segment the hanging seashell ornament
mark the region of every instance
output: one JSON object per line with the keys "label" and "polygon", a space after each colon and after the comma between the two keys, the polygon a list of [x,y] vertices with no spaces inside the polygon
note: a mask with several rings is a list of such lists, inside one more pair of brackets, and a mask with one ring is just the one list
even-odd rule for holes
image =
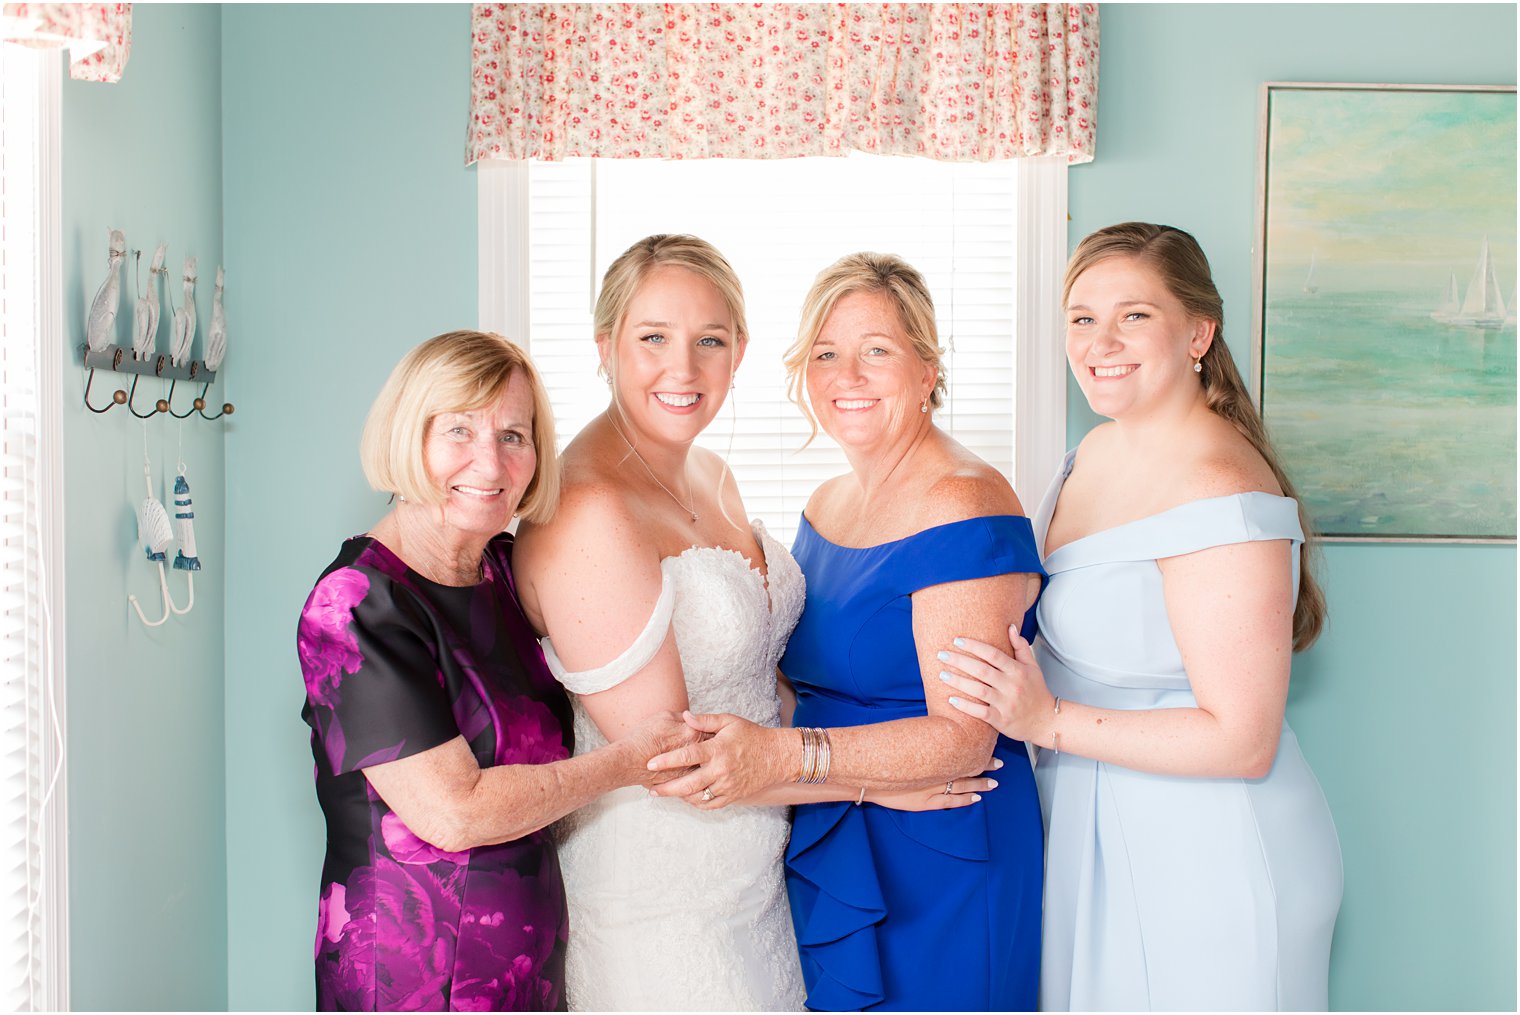
{"label": "hanging seashell ornament", "polygon": [[165,552],[173,540],[174,535],[167,512],[162,503],[150,494],[140,504],[137,512],[138,526],[138,539],[144,550],[148,560],[162,563],[166,558]]}

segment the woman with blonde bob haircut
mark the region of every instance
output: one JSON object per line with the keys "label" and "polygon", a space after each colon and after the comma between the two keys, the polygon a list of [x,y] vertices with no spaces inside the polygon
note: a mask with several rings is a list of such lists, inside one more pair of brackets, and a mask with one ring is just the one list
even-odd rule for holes
{"label": "woman with blonde bob haircut", "polygon": [[428,478],[423,455],[428,423],[441,411],[468,412],[493,404],[501,398],[513,373],[521,372],[532,394],[536,466],[516,513],[527,521],[548,521],[558,502],[559,470],[552,408],[538,372],[523,350],[499,335],[457,330],[420,345],[397,366],[372,405],[361,437],[360,456],[366,478],[374,489],[395,494],[400,500],[435,505],[444,501],[444,491]]}
{"label": "woman with blonde bob haircut", "polygon": [[652,715],[610,746],[571,758],[570,704],[548,670],[517,599],[511,568],[513,537],[504,531],[515,513],[547,520],[554,512],[559,484],[551,415],[539,376],[522,350],[501,336],[463,330],[438,336],[413,349],[393,372],[371,410],[361,443],[365,474],[376,488],[396,495],[391,509],[366,535],[348,539],[303,606],[297,635],[318,797],[329,829],[315,941],[318,1010],[550,1010],[563,1006],[567,912],[555,845],[544,826],[611,789],[659,781],[646,767],[648,757],[694,738],[672,713]]}
{"label": "woman with blonde bob haircut", "polygon": [[749,803],[796,804],[786,874],[810,1010],[1030,1010],[1034,1004],[1039,950],[1041,826],[1029,758],[1024,748],[950,706],[934,650],[967,626],[997,641],[1030,622],[1042,575],[1027,518],[1006,479],[935,425],[933,414],[946,395],[932,299],[920,273],[893,254],[850,254],[821,272],[805,300],[798,340],[786,356],[793,396],[811,420],[843,448],[852,470],[821,485],[805,508],[793,551],[807,582],[806,605],[779,664],[797,694],[793,729],[768,729],[735,715],[694,715],[686,721],[713,738],[653,760],[655,767],[700,766],[654,792],[683,796],[702,809]]}
{"label": "woman with blonde bob haircut", "polygon": [[1204,253],[1192,235],[1170,226],[1125,222],[1087,236],[1070,259],[1064,291],[1068,364],[1094,411],[1111,420],[1093,429],[1067,457],[1037,515],[1036,532],[1051,579],[1039,611],[1040,642],[1012,637],[1012,651],[964,638],[946,653],[956,708],[1041,747],[1036,776],[1049,829],[1040,1007],[1047,1010],[1322,1010],[1327,1007],[1330,947],[1343,887],[1337,832],[1324,797],[1284,717],[1293,653],[1311,645],[1324,621],[1324,599],[1311,574],[1307,521],[1223,340],[1223,307]]}

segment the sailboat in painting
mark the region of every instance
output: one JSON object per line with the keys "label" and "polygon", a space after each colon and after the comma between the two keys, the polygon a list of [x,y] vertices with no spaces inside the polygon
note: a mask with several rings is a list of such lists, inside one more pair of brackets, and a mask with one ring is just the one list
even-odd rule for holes
{"label": "sailboat in painting", "polygon": [[1454,276],[1440,307],[1432,316],[1437,320],[1453,326],[1492,329],[1502,327],[1506,322],[1506,310],[1491,256],[1487,236],[1482,243],[1477,263],[1465,297],[1459,306],[1455,306],[1456,284]]}
{"label": "sailboat in painting", "polygon": [[1445,322],[1456,316],[1459,312],[1461,307],[1461,297],[1457,277],[1454,273],[1449,276],[1449,282],[1440,300],[1438,307],[1430,316],[1437,321]]}
{"label": "sailboat in painting", "polygon": [[1311,255],[1309,264],[1303,284],[1302,289],[1305,295],[1312,295],[1317,294],[1319,286],[1314,282],[1314,274],[1317,255],[1317,250],[1311,250]]}

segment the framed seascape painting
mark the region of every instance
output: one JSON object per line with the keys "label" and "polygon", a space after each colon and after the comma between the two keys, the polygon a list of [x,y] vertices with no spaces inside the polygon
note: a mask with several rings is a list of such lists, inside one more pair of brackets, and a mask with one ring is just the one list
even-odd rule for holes
{"label": "framed seascape painting", "polygon": [[1255,384],[1264,420],[1320,536],[1333,540],[1513,542],[1516,534],[1516,100],[1514,87],[1269,83],[1264,87],[1255,283]]}

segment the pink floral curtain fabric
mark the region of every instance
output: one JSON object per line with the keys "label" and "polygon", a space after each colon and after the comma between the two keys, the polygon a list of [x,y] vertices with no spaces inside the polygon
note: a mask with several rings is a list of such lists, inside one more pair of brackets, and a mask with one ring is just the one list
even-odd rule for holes
{"label": "pink floral curtain fabric", "polygon": [[1097,4],[502,4],[474,4],[472,114],[467,161],[492,158],[556,160],[576,156],[624,158],[780,158],[861,152],[972,161],[1061,154],[1073,163],[1091,161],[1095,147],[1098,33]]}
{"label": "pink floral curtain fabric", "polygon": [[129,56],[131,44],[131,3],[108,4],[92,3],[5,3],[3,7],[8,38],[33,46],[65,46],[71,49],[70,73],[71,79],[108,83],[120,81]]}

